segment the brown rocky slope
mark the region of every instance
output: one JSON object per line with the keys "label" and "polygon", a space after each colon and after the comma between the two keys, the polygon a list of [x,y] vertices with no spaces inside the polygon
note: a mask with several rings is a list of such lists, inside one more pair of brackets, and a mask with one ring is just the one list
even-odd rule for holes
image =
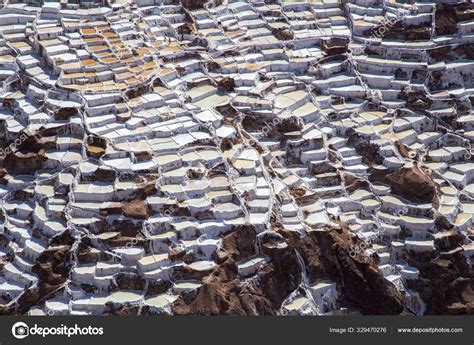
{"label": "brown rocky slope", "polygon": [[[234,314],[243,315],[273,315],[278,313],[284,299],[293,291],[299,288],[302,281],[302,269],[306,270],[309,280],[328,279],[335,281],[340,288],[340,299],[344,304],[349,305],[365,314],[399,314],[403,311],[402,297],[395,287],[384,278],[373,260],[362,255],[351,257],[349,253],[353,239],[346,228],[316,230],[301,238],[296,234],[283,229],[277,231],[280,236],[264,235],[260,242],[261,251],[272,259],[258,274],[251,284],[242,284],[238,277],[236,263],[239,259],[255,253],[256,233],[250,226],[236,229],[224,237],[223,248],[218,254],[219,267],[209,277],[204,280],[204,284],[194,299],[188,303],[180,298],[174,305],[174,312],[179,315],[197,314],[202,315]],[[297,256],[300,255],[306,267],[302,268]]]}

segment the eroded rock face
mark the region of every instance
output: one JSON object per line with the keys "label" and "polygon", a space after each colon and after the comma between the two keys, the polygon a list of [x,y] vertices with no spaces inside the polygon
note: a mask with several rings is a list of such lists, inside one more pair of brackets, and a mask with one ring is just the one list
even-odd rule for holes
{"label": "eroded rock face", "polygon": [[188,9],[190,10],[201,9],[205,6],[203,5],[207,2],[204,0],[180,0],[181,3],[183,7]]}
{"label": "eroded rock face", "polygon": [[55,119],[60,120],[67,120],[72,116],[74,116],[78,114],[78,110],[76,108],[66,107],[67,108],[62,108],[58,110],[55,114]]}
{"label": "eroded rock face", "polygon": [[277,314],[282,302],[289,293],[297,288],[302,280],[302,269],[297,255],[301,255],[310,280],[317,280],[324,277],[336,282],[341,287],[340,300],[365,314],[400,314],[403,310],[402,297],[395,287],[385,280],[373,260],[366,260],[365,256],[350,257],[352,239],[346,230],[315,230],[303,238],[284,230],[280,231],[281,237],[264,236],[261,243],[262,251],[271,258],[271,262],[262,269],[253,285],[244,289],[238,287],[235,262],[242,258],[255,254],[255,237],[251,228],[243,228],[223,237],[223,249],[219,256],[223,261],[215,272],[207,279],[194,300],[187,304],[180,300],[173,306],[178,314],[202,314],[206,315],[229,314]]}
{"label": "eroded rock face", "polygon": [[425,23],[419,26],[413,25],[403,25],[400,21],[393,26],[383,35],[385,39],[390,39],[395,40],[400,39],[413,41],[422,40],[429,40],[431,36],[431,27]]}
{"label": "eroded rock face", "polygon": [[462,278],[457,278],[450,286],[447,292],[447,298],[448,304],[446,308],[447,314],[456,315],[472,315],[474,312],[474,279],[470,278],[466,279]]}
{"label": "eroded rock face", "polygon": [[[363,256],[351,256],[352,244],[353,239],[346,229],[337,230],[322,229],[313,231],[301,240],[293,234],[287,232],[283,235],[290,236],[289,240],[301,254],[306,263],[309,275],[314,279],[321,277],[328,277],[333,281],[337,282],[341,289],[341,299],[364,314],[374,314],[397,315],[403,311],[402,296],[393,285],[386,281],[378,269],[374,261]],[[314,248],[319,248],[315,252]]]}
{"label": "eroded rock face", "polygon": [[393,193],[401,196],[409,200],[417,202],[432,202],[436,192],[435,184],[427,174],[422,172],[418,167],[414,166],[410,168],[402,168],[383,177],[383,180],[387,182],[391,186]]}
{"label": "eroded rock face", "polygon": [[379,147],[377,144],[373,143],[369,140],[360,136],[353,131],[349,130],[347,134],[349,139],[348,138],[348,142],[356,149],[358,154],[362,157],[363,161],[370,166],[376,164],[381,164],[383,161],[383,159],[379,153]]}
{"label": "eroded rock face", "polygon": [[69,269],[70,251],[71,247],[66,245],[51,247],[45,250],[38,259],[32,269],[32,272],[37,275],[39,279],[38,286],[25,289],[25,293],[18,299],[16,308],[18,313],[22,314],[26,312],[39,301],[62,286],[67,280],[69,276]]}
{"label": "eroded rock face", "polygon": [[256,233],[254,228],[249,225],[239,227],[231,233],[223,237],[223,249],[226,255],[231,257],[234,261],[236,260],[240,260],[255,254],[256,237]]}
{"label": "eroded rock face", "polygon": [[100,182],[111,182],[115,181],[117,175],[115,170],[114,172],[114,170],[107,167],[99,167],[91,177],[92,180]]}
{"label": "eroded rock face", "polygon": [[17,151],[7,156],[5,160],[5,166],[7,170],[16,173],[33,173],[38,170],[42,168],[45,161],[44,150],[40,150],[36,153],[31,152],[25,153],[20,152],[22,151]]}
{"label": "eroded rock face", "polygon": [[143,201],[135,200],[123,204],[122,207],[123,214],[128,217],[142,219],[147,219],[150,215],[148,204]]}
{"label": "eroded rock face", "polygon": [[324,51],[327,55],[337,55],[342,54],[346,52],[348,48],[348,40],[343,38],[339,38],[335,37],[336,38],[331,38],[322,41],[321,46]]}
{"label": "eroded rock face", "polygon": [[239,281],[231,269],[220,268],[215,274],[205,280],[197,295],[192,302],[188,305],[179,300],[173,307],[174,312],[178,315],[236,315],[257,314],[264,315],[272,314],[272,309],[268,300],[258,292],[259,289],[250,288],[241,290]]}
{"label": "eroded rock face", "polygon": [[262,251],[271,257],[271,264],[266,265],[258,274],[255,283],[241,287],[236,262],[251,255],[255,255],[255,230],[250,226],[244,226],[223,237],[223,250],[218,254],[221,264],[210,276],[204,279],[203,284],[195,298],[189,304],[180,299],[174,304],[173,309],[176,314],[221,315],[274,315],[278,313],[281,304],[288,294],[295,290],[301,281],[301,272],[294,248],[288,247],[283,248],[273,245],[271,239],[261,241]]}
{"label": "eroded rock face", "polygon": [[472,314],[473,310],[474,294],[473,290],[474,284],[473,279],[466,276],[468,270],[464,263],[460,253],[453,253],[448,256],[446,255],[442,258],[433,258],[430,260],[412,262],[414,266],[419,267],[421,272],[421,276],[419,280],[408,282],[409,287],[419,291],[420,295],[427,305],[426,314],[437,315],[441,314],[460,315]]}
{"label": "eroded rock face", "polygon": [[226,92],[230,92],[234,90],[235,84],[234,79],[233,79],[229,77],[226,77],[218,81],[218,85],[219,89]]}
{"label": "eroded rock face", "polygon": [[288,40],[292,40],[294,36],[294,34],[292,30],[288,28],[281,28],[273,30],[273,33],[278,39],[284,41]]}
{"label": "eroded rock face", "polygon": [[432,101],[424,92],[416,91],[408,89],[404,89],[401,93],[400,98],[406,100],[407,104],[408,107],[415,110],[420,111],[429,109],[432,103]]}
{"label": "eroded rock face", "polygon": [[22,133],[11,143],[7,147],[5,151],[4,166],[7,171],[14,174],[31,174],[42,168],[46,160],[45,153],[45,140],[41,139],[41,137],[34,135],[33,136],[26,133]]}
{"label": "eroded rock face", "polygon": [[447,35],[454,34],[458,32],[457,28],[457,24],[460,22],[471,20],[474,18],[474,14],[472,11],[474,8],[474,3],[465,2],[458,4],[444,4],[440,3],[436,5],[435,24],[435,30],[438,35]]}

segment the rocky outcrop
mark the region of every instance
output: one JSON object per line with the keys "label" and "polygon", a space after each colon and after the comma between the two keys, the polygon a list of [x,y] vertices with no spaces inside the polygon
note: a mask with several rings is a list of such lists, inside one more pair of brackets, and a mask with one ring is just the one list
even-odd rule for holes
{"label": "rocky outcrop", "polygon": [[5,166],[7,170],[12,173],[29,174],[41,169],[46,159],[44,155],[44,150],[41,149],[37,152],[32,152],[24,153],[20,151],[17,151],[7,156],[5,160]]}
{"label": "rocky outcrop", "polygon": [[281,232],[304,258],[310,279],[315,280],[327,278],[335,282],[340,286],[341,299],[349,305],[365,314],[373,314],[396,315],[403,311],[402,297],[396,288],[385,279],[373,260],[361,254],[350,256],[351,246],[355,242],[346,227],[339,229],[321,229],[313,231],[301,239],[293,233],[285,231]]}
{"label": "rocky outcrop", "polygon": [[224,77],[217,82],[218,86],[218,89],[224,92],[231,92],[234,90],[235,86],[235,82],[233,78],[229,77]]}
{"label": "rocky outcrop", "polygon": [[436,5],[435,22],[435,29],[437,35],[450,35],[458,33],[457,26],[458,23],[463,21],[474,20],[474,3],[465,2],[457,4],[447,4],[439,3]]}
{"label": "rocky outcrop", "polygon": [[403,167],[389,174],[378,175],[372,175],[371,178],[374,181],[384,182],[391,186],[392,192],[409,200],[415,202],[432,202],[436,193],[436,188],[434,183],[428,175],[415,166],[411,167]]}
{"label": "rocky outcrop", "polygon": [[173,309],[176,314],[190,315],[276,315],[285,297],[297,288],[301,280],[301,275],[297,258],[294,249],[290,246],[283,248],[274,245],[270,238],[262,240],[262,251],[272,258],[271,262],[259,271],[254,283],[242,285],[238,276],[236,261],[251,255],[255,253],[255,230],[250,226],[243,226],[223,237],[223,248],[217,255],[221,263],[211,275],[203,280],[203,284],[196,296],[189,304],[181,298],[174,304]]}
{"label": "rocky outcrop", "polygon": [[189,10],[193,10],[200,9],[204,8],[204,4],[208,1],[204,0],[180,0],[181,3],[183,7]]}
{"label": "rocky outcrop", "polygon": [[4,163],[5,169],[11,174],[32,174],[43,167],[46,161],[45,150],[46,146],[45,144],[46,140],[37,135],[31,136],[26,133],[22,133],[16,140],[11,143],[3,150],[5,154]]}
{"label": "rocky outcrop", "polygon": [[17,313],[23,314],[49,294],[58,291],[67,280],[69,276],[69,266],[68,262],[70,258],[70,251],[71,247],[66,245],[51,247],[45,250],[37,260],[31,271],[38,276],[39,281],[38,286],[26,289],[16,302],[15,308]]}
{"label": "rocky outcrop", "polygon": [[254,227],[250,225],[244,225],[238,227],[233,231],[229,234],[223,237],[222,242],[223,249],[226,255],[226,256],[230,256],[233,260],[237,261],[255,254],[256,234]]}
{"label": "rocky outcrop", "polygon": [[[390,26],[386,33],[383,34],[384,39],[397,40],[407,40],[411,41],[424,40],[429,40],[431,36],[431,28],[428,24],[416,25],[405,25],[401,22],[397,22],[394,26]],[[378,32],[375,28],[373,32]]]}
{"label": "rocky outcrop", "polygon": [[58,109],[54,115],[55,119],[58,120],[67,120],[71,117],[79,114],[77,108],[67,107],[64,108],[60,108],[59,111]]}
{"label": "rocky outcrop", "polygon": [[284,41],[288,40],[292,40],[294,38],[294,34],[292,30],[289,28],[277,28],[279,29],[274,29],[272,32],[275,36],[278,39]]}
{"label": "rocky outcrop", "polygon": [[409,288],[413,289],[419,292],[421,297],[427,305],[426,314],[431,315],[449,314],[453,315],[466,314],[472,314],[474,306],[474,279],[469,277],[469,270],[466,265],[464,258],[459,250],[454,251],[446,254],[439,258],[423,258],[411,257],[408,262],[420,270],[421,274],[419,279],[407,282]]}
{"label": "rocky outcrop", "polygon": [[316,230],[301,238],[297,234],[281,229],[278,233],[282,236],[266,235],[261,238],[261,251],[270,257],[270,263],[260,270],[253,284],[243,286],[239,283],[235,261],[255,254],[255,235],[251,227],[244,227],[223,237],[223,249],[218,255],[221,264],[210,276],[204,279],[204,283],[193,301],[187,304],[181,299],[174,304],[174,311],[178,314],[195,314],[206,315],[229,314],[277,314],[284,299],[302,283],[302,268],[297,256],[301,255],[310,280],[330,279],[341,287],[341,301],[366,314],[400,314],[403,310],[402,297],[395,287],[384,278],[373,260],[363,256],[351,257],[349,253],[352,239],[347,230]]}
{"label": "rocky outcrop", "polygon": [[334,38],[325,39],[321,40],[321,47],[324,52],[328,55],[336,55],[343,54],[347,51],[349,42],[346,38],[342,38],[332,37]]}
{"label": "rocky outcrop", "polygon": [[407,107],[416,111],[422,111],[430,108],[433,102],[427,94],[423,92],[419,91],[411,90],[413,89],[407,87],[407,88],[403,89],[399,97],[407,102]]}
{"label": "rocky outcrop", "polygon": [[359,155],[362,157],[363,162],[369,166],[376,164],[381,164],[383,161],[383,159],[379,153],[379,148],[377,144],[373,143],[369,140],[358,135],[353,129],[349,129],[346,134],[348,137],[348,144],[354,147]]}
{"label": "rocky outcrop", "polygon": [[133,200],[135,201],[126,202],[122,204],[122,211],[125,216],[133,218],[142,219],[147,219],[150,215],[150,211],[148,205],[145,201],[141,200]]}

